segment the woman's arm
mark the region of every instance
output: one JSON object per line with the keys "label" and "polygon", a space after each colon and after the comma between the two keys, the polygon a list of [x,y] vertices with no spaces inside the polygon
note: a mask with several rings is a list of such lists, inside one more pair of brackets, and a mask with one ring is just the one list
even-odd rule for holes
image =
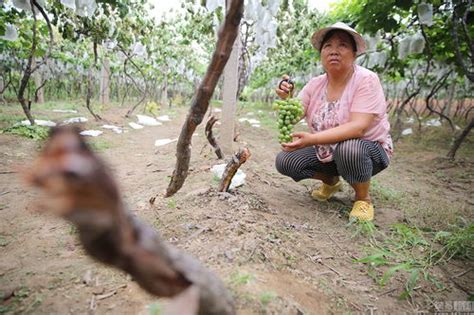
{"label": "woman's arm", "polygon": [[350,121],[348,122],[333,128],[312,134],[311,133],[303,132],[293,133],[292,135],[295,140],[286,144],[282,144],[283,150],[290,151],[313,145],[331,144],[354,138],[360,138],[364,136],[366,131],[371,125],[376,117],[376,114],[366,113],[353,113],[350,113]]}

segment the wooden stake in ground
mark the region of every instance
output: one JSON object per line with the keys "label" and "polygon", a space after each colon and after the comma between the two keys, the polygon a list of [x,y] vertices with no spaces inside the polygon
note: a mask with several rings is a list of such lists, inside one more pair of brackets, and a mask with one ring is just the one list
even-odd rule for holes
{"label": "wooden stake in ground", "polygon": [[247,161],[250,156],[250,152],[247,148],[243,148],[238,151],[227,164],[222,176],[219,186],[218,191],[225,192],[229,189],[232,179],[240,166]]}
{"label": "wooden stake in ground", "polygon": [[42,153],[25,173],[26,182],[42,189],[47,194],[43,205],[47,211],[63,217],[74,224],[78,230],[80,239],[87,253],[99,261],[129,273],[140,286],[156,296],[172,298],[170,309],[179,310],[177,314],[235,314],[232,298],[218,277],[196,260],[161,240],[155,229],[141,223],[126,210],[117,186],[104,163],[90,150],[79,134],[79,128],[65,126],[54,130]]}
{"label": "wooden stake in ground", "polygon": [[191,138],[197,126],[201,123],[208,108],[209,102],[226,63],[229,57],[238,32],[240,23],[243,13],[244,0],[232,0],[225,19],[224,24],[219,33],[217,44],[212,59],[205,76],[195,95],[189,112],[180,134],[177,145],[177,151],[176,155],[177,159],[176,165],[169,185],[166,192],[166,197],[174,195],[182,186],[188,174],[189,164],[191,153]]}
{"label": "wooden stake in ground", "polygon": [[210,116],[206,124],[205,131],[206,136],[209,142],[213,148],[219,160],[220,159],[224,159],[224,155],[221,150],[214,137],[213,134],[212,130],[213,126],[218,120],[215,116]]}

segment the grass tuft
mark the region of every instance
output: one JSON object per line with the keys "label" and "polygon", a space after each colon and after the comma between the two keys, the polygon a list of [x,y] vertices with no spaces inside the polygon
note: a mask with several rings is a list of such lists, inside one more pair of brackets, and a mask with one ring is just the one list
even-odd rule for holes
{"label": "grass tuft", "polygon": [[5,128],[0,130],[0,133],[4,133],[16,135],[23,137],[29,138],[37,141],[41,141],[46,139],[49,135],[49,127],[40,126],[36,125],[30,126],[20,125],[16,125],[16,126]]}

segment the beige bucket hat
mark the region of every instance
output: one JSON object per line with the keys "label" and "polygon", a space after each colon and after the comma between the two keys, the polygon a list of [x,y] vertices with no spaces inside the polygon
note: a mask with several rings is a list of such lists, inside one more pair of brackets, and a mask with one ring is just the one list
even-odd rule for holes
{"label": "beige bucket hat", "polygon": [[328,27],[324,28],[317,31],[313,34],[311,38],[311,42],[314,48],[316,48],[319,52],[321,49],[321,44],[324,37],[329,31],[337,29],[345,31],[352,35],[355,41],[357,48],[356,55],[362,55],[366,50],[366,45],[364,40],[362,36],[356,31],[343,22],[338,22]]}

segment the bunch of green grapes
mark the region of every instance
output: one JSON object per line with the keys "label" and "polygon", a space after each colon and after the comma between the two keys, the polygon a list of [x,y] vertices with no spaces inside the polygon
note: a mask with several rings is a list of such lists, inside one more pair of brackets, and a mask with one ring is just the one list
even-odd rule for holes
{"label": "bunch of green grapes", "polygon": [[282,143],[287,143],[292,141],[291,135],[293,131],[293,126],[299,121],[302,116],[304,111],[304,107],[298,99],[294,98],[289,98],[285,100],[276,100],[273,105],[273,109],[278,111],[279,142]]}

